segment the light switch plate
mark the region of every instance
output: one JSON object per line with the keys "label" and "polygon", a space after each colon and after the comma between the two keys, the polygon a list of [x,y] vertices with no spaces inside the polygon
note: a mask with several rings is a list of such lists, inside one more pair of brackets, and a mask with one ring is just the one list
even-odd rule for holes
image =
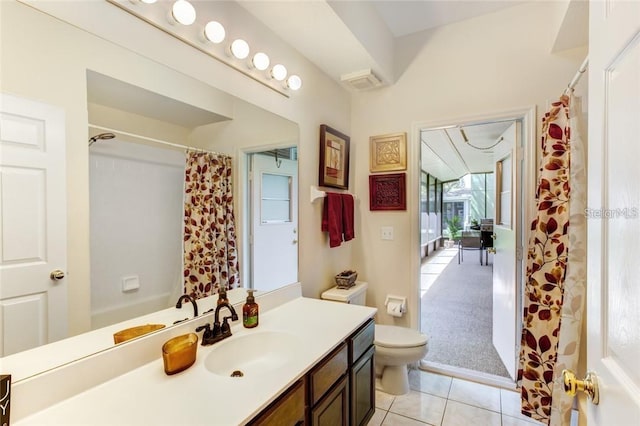
{"label": "light switch plate", "polygon": [[394,239],[393,234],[393,227],[381,227],[381,239],[384,240],[392,240]]}

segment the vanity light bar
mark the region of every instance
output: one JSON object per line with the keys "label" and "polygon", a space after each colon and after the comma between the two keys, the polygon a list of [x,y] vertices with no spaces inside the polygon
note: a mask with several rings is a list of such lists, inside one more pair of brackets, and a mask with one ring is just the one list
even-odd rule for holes
{"label": "vanity light bar", "polygon": [[[172,5],[168,15],[167,20],[173,25],[178,24],[189,26],[195,23],[197,15],[195,7],[187,0],[176,0]],[[302,86],[302,80],[300,76],[296,75],[288,75],[286,67],[282,64],[276,64],[270,70],[267,77],[283,83],[283,88],[295,91],[299,90]],[[222,43],[226,37],[226,31],[224,27],[220,22],[214,21],[208,21],[200,34],[200,42],[210,42],[216,44]],[[237,38],[227,47],[227,55],[236,60],[244,60],[248,58],[251,50],[248,43],[244,39]],[[267,70],[270,64],[270,58],[265,52],[257,52],[249,61],[248,65],[250,69],[261,71]],[[158,0],[137,0],[141,4],[152,5]],[[241,71],[260,82],[260,77],[252,76],[245,71]],[[182,41],[187,41],[176,34],[172,34]],[[202,50],[190,41],[186,43]],[[117,1],[109,0],[112,3],[118,5]],[[240,69],[235,66],[231,66],[237,70]]]}
{"label": "vanity light bar", "polygon": [[250,48],[248,43],[242,39],[235,39],[230,46],[231,55],[238,59],[243,59],[247,58],[250,52]]}
{"label": "vanity light bar", "polygon": [[275,64],[271,70],[271,77],[278,81],[282,81],[286,78],[287,74],[287,70],[285,66],[281,64]]}
{"label": "vanity light bar", "polygon": [[193,5],[186,0],[178,0],[172,5],[171,12],[171,16],[175,22],[179,23],[186,26],[190,25],[194,23],[196,18],[196,11]]}
{"label": "vanity light bar", "polygon": [[263,71],[267,69],[270,63],[270,59],[268,55],[263,52],[257,52],[253,57],[251,61],[251,65],[257,69],[261,71]]}
{"label": "vanity light bar", "polygon": [[207,40],[213,43],[218,44],[222,42],[226,38],[226,33],[225,29],[223,25],[216,21],[209,21],[205,26],[204,31],[204,35]]}

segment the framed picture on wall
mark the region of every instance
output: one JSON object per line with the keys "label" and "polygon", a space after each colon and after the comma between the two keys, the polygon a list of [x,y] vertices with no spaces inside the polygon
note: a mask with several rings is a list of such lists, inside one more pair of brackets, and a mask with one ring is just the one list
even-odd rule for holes
{"label": "framed picture on wall", "polygon": [[407,162],[406,133],[399,133],[370,137],[370,169],[371,173],[406,170]]}
{"label": "framed picture on wall", "polygon": [[385,210],[406,210],[406,173],[395,173],[397,174],[369,175],[370,211]]}
{"label": "framed picture on wall", "polygon": [[349,149],[350,137],[324,124],[320,126],[320,144],[319,167],[319,186],[332,187],[343,189],[348,189],[349,173]]}

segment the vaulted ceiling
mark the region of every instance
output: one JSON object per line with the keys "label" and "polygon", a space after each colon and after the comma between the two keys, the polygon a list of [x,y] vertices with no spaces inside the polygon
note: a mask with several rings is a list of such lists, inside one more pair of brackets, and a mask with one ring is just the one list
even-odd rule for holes
{"label": "vaulted ceiling", "polygon": [[523,1],[438,0],[354,1],[277,1],[239,0],[240,5],[314,63],[327,74],[338,81],[347,76],[370,70],[384,84],[393,84],[403,70],[397,69],[395,58],[396,47],[403,36],[423,31],[516,5]]}
{"label": "vaulted ceiling", "polygon": [[[414,34],[515,6],[525,2],[517,0],[500,1],[486,0],[412,0],[334,1],[328,0],[290,1],[238,0],[240,5],[314,63],[328,75],[352,91],[373,88],[376,84],[361,83],[368,70],[379,80],[379,85],[392,85],[403,72],[395,56],[404,39]],[[488,172],[493,170],[494,158],[490,149],[474,149],[473,145],[483,147],[491,146],[512,122],[480,124],[450,129],[426,130],[421,132],[422,167],[443,181],[457,179],[468,173]],[[587,45],[588,2],[581,0],[557,0],[565,9],[564,17],[558,28],[550,29],[557,32],[552,52]],[[344,80],[355,75],[350,84]],[[465,141],[460,130],[464,132],[469,141]]]}

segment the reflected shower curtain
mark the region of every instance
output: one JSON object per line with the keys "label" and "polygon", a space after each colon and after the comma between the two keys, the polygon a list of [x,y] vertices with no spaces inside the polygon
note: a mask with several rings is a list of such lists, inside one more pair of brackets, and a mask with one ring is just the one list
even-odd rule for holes
{"label": "reflected shower curtain", "polygon": [[232,178],[232,159],[227,156],[206,152],[186,152],[184,212],[184,292],[197,299],[217,293],[222,284],[229,290],[239,285],[239,273],[233,203]]}
{"label": "reflected shower curtain", "polygon": [[537,214],[532,223],[529,243],[524,301],[523,323],[518,384],[521,388],[522,413],[539,421],[556,425],[568,424],[572,400],[564,394],[561,373],[564,368],[576,369],[578,358],[585,294],[586,266],[586,219],[584,214],[586,206],[586,181],[584,149],[578,134],[577,118],[575,112],[569,108],[570,98],[563,95],[560,100],[554,103],[543,119],[542,153],[537,191]]}

